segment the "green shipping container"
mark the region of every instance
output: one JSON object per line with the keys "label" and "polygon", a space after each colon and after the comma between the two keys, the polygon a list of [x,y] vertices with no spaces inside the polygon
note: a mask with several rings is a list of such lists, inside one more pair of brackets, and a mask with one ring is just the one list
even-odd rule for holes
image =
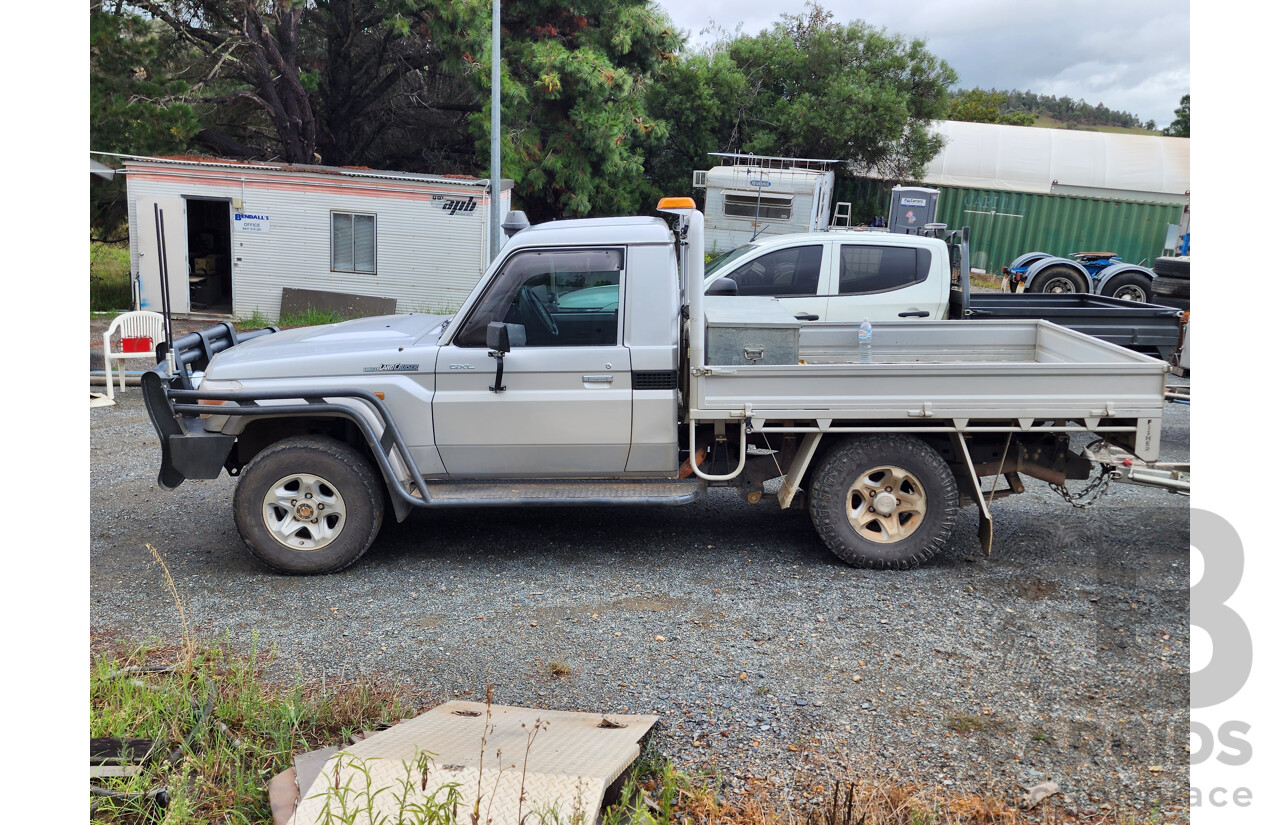
{"label": "green shipping container", "polygon": [[[937,221],[953,228],[970,226],[971,266],[995,274],[1023,252],[1038,251],[1061,256],[1084,251],[1105,251],[1117,253],[1124,261],[1149,265],[1163,252],[1169,224],[1179,224],[1184,207],[1177,204],[1116,200],[1068,195],[1044,194],[941,186]],[[870,208],[876,214],[887,215],[891,184],[869,179],[838,179],[834,201],[852,201],[855,221],[868,220]]]}

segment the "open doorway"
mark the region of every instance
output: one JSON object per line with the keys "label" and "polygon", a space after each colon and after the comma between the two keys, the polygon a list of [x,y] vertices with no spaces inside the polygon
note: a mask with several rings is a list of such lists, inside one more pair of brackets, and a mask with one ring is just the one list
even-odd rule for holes
{"label": "open doorway", "polygon": [[232,314],[231,245],[230,201],[187,197],[186,202],[187,230],[191,311],[221,314]]}

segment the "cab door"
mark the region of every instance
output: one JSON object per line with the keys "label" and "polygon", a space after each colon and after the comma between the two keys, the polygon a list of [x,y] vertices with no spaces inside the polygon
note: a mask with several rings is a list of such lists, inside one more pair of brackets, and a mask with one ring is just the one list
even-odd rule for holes
{"label": "cab door", "polygon": [[765,252],[739,264],[724,277],[737,283],[739,296],[775,296],[785,308],[802,321],[826,320],[827,296],[821,288],[824,256],[830,246],[830,241],[817,240]]}
{"label": "cab door", "polygon": [[[601,477],[621,475],[626,468],[632,425],[631,357],[621,338],[625,269],[624,248],[530,249],[511,256],[438,354],[433,412],[436,443],[448,474],[454,478]],[[513,349],[504,358],[502,389],[495,390],[496,362],[485,343],[487,327],[492,320],[507,323]]]}
{"label": "cab door", "polygon": [[[947,281],[941,266],[933,260],[933,252],[927,248],[905,245],[836,242],[829,275],[831,284],[826,320],[850,322],[910,319],[940,319],[945,317]],[[931,281],[930,272],[937,270],[936,279]]]}

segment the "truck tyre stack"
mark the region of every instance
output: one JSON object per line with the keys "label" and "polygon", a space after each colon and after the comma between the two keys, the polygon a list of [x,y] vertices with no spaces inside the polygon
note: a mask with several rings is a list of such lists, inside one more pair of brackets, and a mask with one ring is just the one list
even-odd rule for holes
{"label": "truck tyre stack", "polygon": [[1157,276],[1152,283],[1152,302],[1185,310],[1190,310],[1189,256],[1185,257],[1161,257],[1156,259],[1152,267]]}

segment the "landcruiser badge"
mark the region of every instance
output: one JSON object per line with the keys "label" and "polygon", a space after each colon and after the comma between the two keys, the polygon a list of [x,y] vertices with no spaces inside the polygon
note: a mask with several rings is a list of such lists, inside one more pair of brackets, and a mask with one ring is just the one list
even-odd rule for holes
{"label": "landcruiser badge", "polygon": [[420,365],[416,363],[409,364],[399,363],[392,363],[390,364],[383,364],[376,366],[364,367],[363,372],[409,372],[418,371]]}

